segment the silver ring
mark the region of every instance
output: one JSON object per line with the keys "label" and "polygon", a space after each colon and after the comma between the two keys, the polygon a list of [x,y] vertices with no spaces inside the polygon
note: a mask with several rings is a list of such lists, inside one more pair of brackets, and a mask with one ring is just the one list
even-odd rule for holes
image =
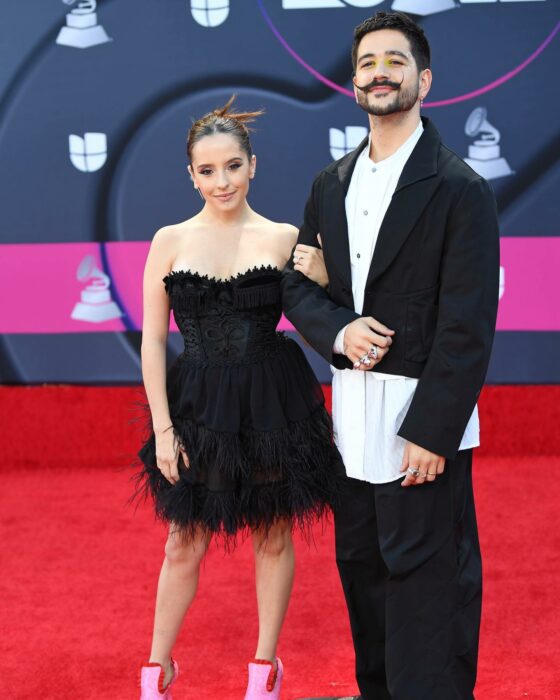
{"label": "silver ring", "polygon": [[420,473],[420,469],[417,467],[410,467],[410,465],[406,471],[415,477]]}
{"label": "silver ring", "polygon": [[365,364],[367,359],[369,359],[367,354],[360,358],[360,363],[364,363]]}
{"label": "silver ring", "polygon": [[369,353],[375,361],[376,360],[378,359],[378,347],[374,345],[373,344],[369,352]]}

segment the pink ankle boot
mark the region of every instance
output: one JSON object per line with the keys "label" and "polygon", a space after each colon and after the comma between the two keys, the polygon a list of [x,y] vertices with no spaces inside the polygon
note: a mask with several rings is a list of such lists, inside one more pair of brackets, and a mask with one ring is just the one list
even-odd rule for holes
{"label": "pink ankle boot", "polygon": [[258,659],[248,665],[249,671],[249,679],[246,693],[245,700],[279,700],[282,680],[283,676],[283,666],[280,659],[276,658],[277,669],[272,662]]}
{"label": "pink ankle boot", "polygon": [[171,661],[174,673],[172,680],[165,688],[163,687],[165,672],[162,666],[157,663],[149,663],[141,667],[140,678],[141,695],[140,700],[172,700],[172,696],[170,690],[177,678],[179,673],[179,668],[177,663],[172,657]]}

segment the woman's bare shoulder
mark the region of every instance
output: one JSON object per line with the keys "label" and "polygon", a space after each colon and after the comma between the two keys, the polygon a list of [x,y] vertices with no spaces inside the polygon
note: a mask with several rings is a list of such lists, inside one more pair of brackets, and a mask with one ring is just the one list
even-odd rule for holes
{"label": "woman's bare shoulder", "polygon": [[284,241],[287,243],[292,243],[294,246],[297,239],[298,233],[298,228],[288,223],[283,223],[277,222],[261,217],[260,226],[262,229],[263,233],[276,238],[279,242]]}
{"label": "woman's bare shoulder", "polygon": [[196,232],[200,225],[196,218],[194,218],[179,223],[168,225],[162,227],[156,231],[152,239],[152,247],[159,251],[168,251],[173,252],[177,247],[180,241],[189,233]]}
{"label": "woman's bare shoulder", "polygon": [[192,219],[174,224],[166,225],[156,231],[152,239],[152,243],[158,245],[163,245],[170,244],[183,234],[196,227],[196,222]]}
{"label": "woman's bare shoulder", "polygon": [[286,223],[271,222],[271,233],[286,258],[290,256],[292,250],[296,244],[299,232],[296,226]]}
{"label": "woman's bare shoulder", "polygon": [[287,223],[275,223],[275,226],[278,233],[286,237],[296,240],[298,236],[299,231],[297,227],[291,224]]}

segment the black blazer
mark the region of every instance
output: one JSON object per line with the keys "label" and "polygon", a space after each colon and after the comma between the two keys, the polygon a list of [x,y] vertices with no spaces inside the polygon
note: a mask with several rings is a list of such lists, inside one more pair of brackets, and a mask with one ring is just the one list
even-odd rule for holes
{"label": "black blazer", "polygon": [[[489,362],[497,311],[499,275],[499,234],[495,199],[489,184],[444,145],[431,121],[423,118],[424,131],[405,166],[380,229],[366,285],[362,316],[372,316],[396,331],[390,351],[373,370],[421,379],[398,435],[448,459],[454,458],[482,387]],[[284,312],[291,322],[312,347],[337,368],[352,368],[347,357],[331,353],[337,333],[347,324],[359,317],[353,304],[345,198],[358,155],[368,143],[367,137],[356,150],[328,166],[315,178],[297,242],[318,247],[316,235],[320,231],[329,282],[328,292],[288,265],[282,279]]]}

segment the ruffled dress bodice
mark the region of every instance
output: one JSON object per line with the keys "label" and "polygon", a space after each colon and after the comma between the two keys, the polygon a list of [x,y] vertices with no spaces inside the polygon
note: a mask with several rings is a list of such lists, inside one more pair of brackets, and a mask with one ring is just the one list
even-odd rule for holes
{"label": "ruffled dress bodice", "polygon": [[270,267],[253,268],[229,280],[218,280],[187,271],[174,271],[164,278],[175,320],[184,340],[185,346],[183,356],[190,362],[199,366],[248,364],[259,361],[277,352],[283,337],[275,332],[281,315],[280,270]]}

